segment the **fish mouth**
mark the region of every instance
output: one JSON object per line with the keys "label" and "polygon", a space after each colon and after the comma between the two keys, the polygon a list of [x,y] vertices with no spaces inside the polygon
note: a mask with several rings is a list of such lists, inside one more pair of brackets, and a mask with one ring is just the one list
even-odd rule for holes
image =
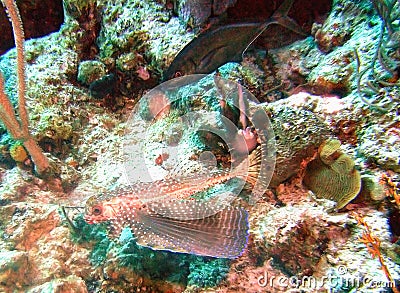
{"label": "fish mouth", "polygon": [[88,224],[93,224],[97,222],[94,220],[94,218],[93,220],[91,216],[86,216],[85,214],[84,219]]}

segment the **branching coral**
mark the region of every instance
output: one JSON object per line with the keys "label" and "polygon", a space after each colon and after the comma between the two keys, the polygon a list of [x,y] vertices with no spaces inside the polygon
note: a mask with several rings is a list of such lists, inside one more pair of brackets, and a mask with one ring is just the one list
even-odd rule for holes
{"label": "branching coral", "polygon": [[400,293],[400,292],[396,287],[396,282],[392,276],[384,261],[383,255],[382,255],[380,246],[381,242],[379,238],[374,235],[373,234],[369,226],[361,216],[355,214],[355,217],[359,225],[363,226],[364,230],[363,234],[359,240],[366,245],[368,251],[374,259],[377,257],[381,265],[382,270],[391,284],[393,285],[392,289],[394,293]]}
{"label": "branching coral", "polygon": [[0,118],[3,122],[11,136],[16,140],[20,140],[28,151],[36,167],[37,172],[40,174],[44,172],[49,166],[49,161],[29,132],[29,120],[26,105],[26,101],[25,97],[26,93],[25,70],[24,47],[24,33],[21,18],[16,4],[14,0],[2,0],[3,5],[5,6],[13,27],[14,37],[16,45],[17,57],[18,94],[18,104],[19,122],[15,114],[14,108],[9,98],[5,93],[3,76],[0,73]]}
{"label": "branching coral", "polygon": [[[355,48],[354,52],[357,64],[357,90],[359,95],[364,102],[381,110],[385,111],[386,109],[385,105],[381,105],[380,101],[375,102],[364,96],[364,94],[369,95],[378,94],[380,87],[384,87],[399,86],[399,71],[400,61],[397,60],[400,54],[399,50],[400,48],[400,32],[394,28],[393,22],[400,17],[399,3],[395,0],[371,0],[374,7],[381,20],[380,32],[375,52],[371,64],[361,71],[360,72],[361,62],[357,51]],[[378,60],[380,66],[390,75],[390,77],[383,79],[379,77],[376,71],[376,64]],[[369,71],[372,78],[367,83],[368,88],[363,88],[361,84],[361,78]]]}

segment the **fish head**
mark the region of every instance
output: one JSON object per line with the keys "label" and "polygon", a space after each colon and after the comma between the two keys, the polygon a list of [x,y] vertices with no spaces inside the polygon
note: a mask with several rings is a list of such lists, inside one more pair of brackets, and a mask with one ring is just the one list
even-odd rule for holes
{"label": "fish head", "polygon": [[119,208],[118,204],[111,201],[106,202],[99,200],[96,196],[92,196],[87,200],[85,210],[85,214],[84,218],[87,223],[90,224],[100,223],[106,221],[114,219],[117,217]]}
{"label": "fish head", "polygon": [[192,74],[197,73],[197,66],[195,62],[190,58],[185,58],[185,56],[181,56],[181,54],[178,54],[165,72],[163,76],[164,81],[183,76]]}

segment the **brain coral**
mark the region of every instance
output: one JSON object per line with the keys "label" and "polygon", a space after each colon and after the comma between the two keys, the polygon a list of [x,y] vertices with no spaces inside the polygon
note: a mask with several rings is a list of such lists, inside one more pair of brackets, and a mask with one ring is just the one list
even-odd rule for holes
{"label": "brain coral", "polygon": [[331,138],[320,145],[317,158],[310,162],[307,166],[303,182],[309,189],[315,193],[317,197],[333,200],[337,202],[336,209],[341,209],[357,196],[361,188],[361,180],[360,173],[355,169],[354,162],[351,158],[340,150],[340,141]]}

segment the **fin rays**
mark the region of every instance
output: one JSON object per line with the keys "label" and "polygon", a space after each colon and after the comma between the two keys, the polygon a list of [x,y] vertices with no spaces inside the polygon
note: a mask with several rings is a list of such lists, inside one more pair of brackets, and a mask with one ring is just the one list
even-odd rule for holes
{"label": "fin rays", "polygon": [[215,257],[232,258],[240,256],[247,244],[248,230],[247,212],[243,209],[227,208],[212,216],[203,219],[183,221],[164,217],[154,213],[138,212],[137,222],[132,223],[132,228],[139,244],[145,246],[155,249],[175,251]]}
{"label": "fin rays", "polygon": [[148,204],[149,208],[156,213],[166,217],[175,219],[180,220],[191,220],[202,219],[216,214],[228,206],[231,201],[235,198],[235,195],[228,192],[224,193],[219,193],[212,198],[208,201],[203,202],[196,200],[188,200],[184,201],[178,200],[172,200],[161,202],[153,202]]}

